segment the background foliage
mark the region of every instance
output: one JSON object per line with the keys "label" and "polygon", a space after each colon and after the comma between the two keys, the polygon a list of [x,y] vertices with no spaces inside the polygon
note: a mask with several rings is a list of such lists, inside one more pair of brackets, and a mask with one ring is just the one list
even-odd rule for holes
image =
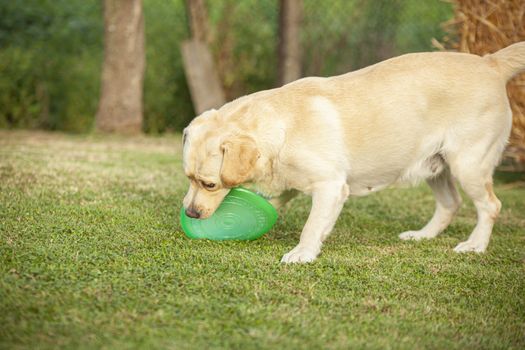
{"label": "background foliage", "polygon": [[[103,49],[103,27],[101,1],[67,0],[0,1],[0,128],[38,128],[83,132],[91,130],[98,101]],[[431,38],[441,39],[444,33],[439,24],[452,17],[451,5],[443,1],[391,0],[328,0],[324,1],[304,0],[303,43],[304,75],[332,75],[356,69],[400,53],[432,50]],[[278,1],[274,0],[208,1],[212,35],[212,47],[228,99],[259,90],[274,87],[277,80]],[[182,65],[179,49],[180,42],[189,36],[183,0],[144,0],[147,64],[144,89],[145,107],[145,131],[155,133],[181,129],[194,115]]]}

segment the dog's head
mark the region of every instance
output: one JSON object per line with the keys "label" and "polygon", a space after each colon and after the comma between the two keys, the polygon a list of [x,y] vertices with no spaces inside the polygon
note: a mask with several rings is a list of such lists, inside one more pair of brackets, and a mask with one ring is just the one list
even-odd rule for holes
{"label": "dog's head", "polygon": [[188,216],[195,218],[205,219],[212,215],[218,207],[231,188],[252,180],[256,162],[260,155],[254,139],[239,130],[233,130],[219,120],[217,111],[213,110],[204,113],[198,117],[183,131],[183,165],[185,174],[190,180],[189,189],[183,201],[184,207]]}

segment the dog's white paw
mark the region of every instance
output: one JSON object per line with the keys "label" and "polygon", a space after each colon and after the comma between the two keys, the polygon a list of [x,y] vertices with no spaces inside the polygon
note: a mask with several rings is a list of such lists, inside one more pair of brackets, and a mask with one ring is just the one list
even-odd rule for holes
{"label": "dog's white paw", "polygon": [[467,240],[467,241],[459,243],[454,249],[454,251],[458,253],[471,252],[481,253],[485,252],[486,249],[488,244],[483,242],[470,240]]}
{"label": "dog's white paw", "polygon": [[407,231],[400,234],[399,233],[399,238],[403,240],[416,240],[416,241],[424,239],[430,239],[435,237],[436,236],[432,235],[427,232],[419,230],[420,231]]}
{"label": "dog's white paw", "polygon": [[314,250],[310,248],[298,245],[293,249],[282,257],[281,262],[284,263],[308,263],[314,261],[319,253],[319,251]]}

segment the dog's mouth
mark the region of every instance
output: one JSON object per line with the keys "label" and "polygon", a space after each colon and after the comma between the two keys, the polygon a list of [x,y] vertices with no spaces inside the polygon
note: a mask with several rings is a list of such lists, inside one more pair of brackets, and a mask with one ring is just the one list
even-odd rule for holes
{"label": "dog's mouth", "polygon": [[184,210],[187,217],[200,220],[209,218],[218,210],[225,198],[229,191],[215,191],[211,193],[206,193],[208,196],[204,196],[201,192],[197,199],[197,194],[190,192],[189,191],[183,201]]}

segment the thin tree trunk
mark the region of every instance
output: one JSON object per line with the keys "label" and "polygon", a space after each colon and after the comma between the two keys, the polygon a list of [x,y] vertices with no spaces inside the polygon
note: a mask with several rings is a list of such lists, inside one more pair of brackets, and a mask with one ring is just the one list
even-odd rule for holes
{"label": "thin tree trunk", "polygon": [[282,85],[295,80],[301,77],[301,56],[300,33],[300,26],[302,19],[303,5],[302,0],[280,0],[279,27],[279,84]]}
{"label": "thin tree trunk", "polygon": [[210,40],[209,34],[208,15],[207,9],[204,0],[186,0],[186,8],[190,30],[192,38],[198,41],[208,44]]}
{"label": "thin tree trunk", "polygon": [[186,0],[186,6],[191,35],[191,39],[184,41],[181,45],[181,50],[185,72],[195,112],[198,115],[209,109],[221,107],[226,101],[222,85],[210,50],[208,45],[210,41],[207,9],[204,0]]}
{"label": "thin tree trunk", "polygon": [[101,89],[101,94],[98,111],[96,117],[96,127],[99,132],[140,133],[142,129],[143,113],[143,81],[145,65],[144,23],[142,5],[142,0],[104,0],[105,47]]}

